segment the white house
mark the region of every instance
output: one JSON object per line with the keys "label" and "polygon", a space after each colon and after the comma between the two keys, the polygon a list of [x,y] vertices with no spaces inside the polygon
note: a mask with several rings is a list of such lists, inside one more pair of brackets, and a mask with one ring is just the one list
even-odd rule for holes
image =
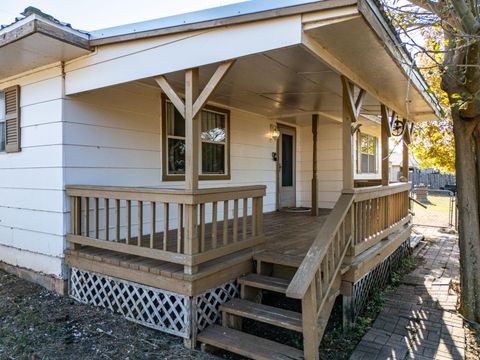
{"label": "white house", "polygon": [[[423,80],[373,0],[284,0],[249,2],[118,27],[87,32],[76,30],[38,11],[28,9],[24,18],[0,30],[0,134],[0,267],[86,303],[108,307],[139,323],[181,336],[191,347],[198,341],[256,357],[230,339],[246,337],[235,318],[248,317],[304,333],[304,352],[278,344],[278,354],[318,358],[318,345],[337,294],[343,294],[346,325],[357,313],[369,287],[364,284],[389,256],[405,246],[409,236],[408,184],[388,184],[388,137],[396,132],[408,142],[412,123],[437,118],[436,105]],[[278,292],[302,302],[302,313],[293,313],[287,325],[278,320],[283,310],[273,308],[270,319],[257,319],[259,289]],[[259,337],[256,351],[261,352],[266,341]],[[223,323],[216,326],[222,303]]]}

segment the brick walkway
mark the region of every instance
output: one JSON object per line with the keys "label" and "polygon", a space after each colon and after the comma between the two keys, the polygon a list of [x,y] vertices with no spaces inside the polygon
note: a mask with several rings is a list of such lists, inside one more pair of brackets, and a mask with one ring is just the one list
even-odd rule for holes
{"label": "brick walkway", "polygon": [[400,286],[393,292],[385,295],[385,306],[371,328],[363,338],[349,360],[392,359],[416,359],[420,360],[435,359],[441,360],[452,359],[465,359],[465,337],[462,320],[455,312],[457,296],[449,287],[451,278],[458,276],[459,268],[459,254],[456,236],[441,233],[431,228],[418,228],[425,235],[427,244],[418,253],[419,266],[412,272],[403,278]]}

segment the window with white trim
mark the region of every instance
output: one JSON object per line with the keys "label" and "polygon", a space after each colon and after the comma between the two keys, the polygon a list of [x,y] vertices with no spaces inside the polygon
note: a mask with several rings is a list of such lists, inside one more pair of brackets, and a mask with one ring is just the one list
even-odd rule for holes
{"label": "window with white trim", "polygon": [[[199,173],[201,179],[224,179],[229,177],[229,155],[228,132],[229,112],[225,110],[211,107],[207,107],[201,110],[200,143],[200,147],[198,150],[200,165]],[[163,168],[164,180],[180,180],[184,177],[185,171],[185,120],[170,101],[164,99],[164,135]]]}
{"label": "window with white trim", "polygon": [[357,167],[357,173],[362,174],[374,174],[378,172],[377,164],[378,146],[378,138],[367,134],[360,133],[358,136]]}

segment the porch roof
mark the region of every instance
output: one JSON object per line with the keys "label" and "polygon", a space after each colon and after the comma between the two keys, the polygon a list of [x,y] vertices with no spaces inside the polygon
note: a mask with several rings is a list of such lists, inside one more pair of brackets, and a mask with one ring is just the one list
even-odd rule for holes
{"label": "porch roof", "polygon": [[6,78],[38,67],[61,61],[67,61],[89,53],[91,49],[88,34],[72,28],[68,25],[62,23],[50,16],[44,14],[33,8],[27,8],[24,13],[25,17],[17,20],[13,23],[0,29],[0,57],[2,60],[2,65],[0,68],[0,79]]}
{"label": "porch roof", "polygon": [[[341,120],[341,91],[339,75],[344,75],[366,91],[368,96],[363,113],[379,115],[381,103],[413,121],[431,120],[440,116],[436,99],[427,90],[427,85],[398,39],[372,0],[284,0],[276,1],[254,0],[232,5],[86,33],[76,30],[42,13],[30,15],[0,31],[8,41],[0,42],[0,56],[4,53],[7,60],[0,71],[0,79],[53,62],[65,61],[65,87],[67,95],[135,81],[155,84],[152,78],[166,74],[174,80],[185,69],[198,67],[210,74],[216,63],[232,59],[239,59],[223,82],[211,100],[271,117],[297,120],[317,113],[331,120]],[[87,56],[80,57],[89,53],[90,47],[95,47],[96,51]]]}

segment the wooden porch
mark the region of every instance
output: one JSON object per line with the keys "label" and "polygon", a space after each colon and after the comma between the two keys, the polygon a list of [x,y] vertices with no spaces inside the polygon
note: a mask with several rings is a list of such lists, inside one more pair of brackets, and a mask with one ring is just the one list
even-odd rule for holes
{"label": "wooden porch", "polygon": [[[66,250],[66,258],[69,265],[112,276],[119,276],[137,282],[153,286],[162,286],[168,290],[192,295],[220,284],[218,274],[225,270],[230,269],[229,280],[241,275],[242,271],[249,272],[253,269],[251,260],[254,254],[262,252],[275,255],[288,261],[299,265],[310,247],[330,211],[326,209],[319,209],[320,216],[312,217],[309,211],[297,212],[277,211],[264,214],[264,241],[255,246],[202,263],[195,274],[187,274],[181,264],[117,251],[112,247],[98,247],[91,245],[76,247]],[[175,253],[178,239],[178,229],[168,231],[168,238],[172,240],[168,245],[168,251]],[[205,228],[205,236],[208,240],[205,244],[205,249],[212,249],[212,223],[206,223]],[[164,232],[155,232],[153,243],[153,249],[163,248]],[[141,248],[150,248],[150,235],[142,236]],[[238,237],[242,237],[244,221],[242,217],[238,221]],[[247,229],[247,236],[251,236],[250,225],[253,218],[250,214],[245,222]],[[199,287],[195,286],[200,280],[210,277],[213,273],[212,280]],[[226,226],[233,231],[235,224],[235,219],[229,219]],[[138,246],[138,236],[130,237],[129,243]],[[224,221],[220,220],[216,222],[219,229],[224,229]],[[126,245],[126,239],[122,238],[118,241],[118,245]],[[223,243],[223,230],[218,236],[218,242]],[[171,283],[168,279],[175,280]]]}
{"label": "wooden porch", "polygon": [[[220,311],[224,313],[223,330],[212,322],[199,336],[201,342],[219,347],[228,346],[229,339],[249,335],[235,330],[237,317],[246,317],[303,332],[306,358],[315,357],[336,297],[342,292],[347,313],[354,283],[393,252],[410,235],[409,194],[410,183],[358,188],[343,192],[332,211],[319,210],[321,214],[286,212],[262,213],[265,186],[209,189],[191,191],[148,188],[128,188],[73,186],[66,188],[72,203],[72,231],[67,237],[70,247],[66,252],[66,262],[71,268],[138,284],[192,299],[212,291],[236,280],[240,283],[242,300],[220,306]],[[259,305],[255,301],[260,291],[273,291],[293,299],[301,300],[302,313],[291,313],[292,322],[278,322],[285,310]],[[191,347],[196,343],[198,315],[196,311],[187,328],[187,338]],[[256,315],[265,311],[269,314],[266,318]],[[144,310],[137,316],[145,317],[148,311]],[[187,314],[196,308],[191,304]],[[292,349],[284,349],[288,354]]]}

